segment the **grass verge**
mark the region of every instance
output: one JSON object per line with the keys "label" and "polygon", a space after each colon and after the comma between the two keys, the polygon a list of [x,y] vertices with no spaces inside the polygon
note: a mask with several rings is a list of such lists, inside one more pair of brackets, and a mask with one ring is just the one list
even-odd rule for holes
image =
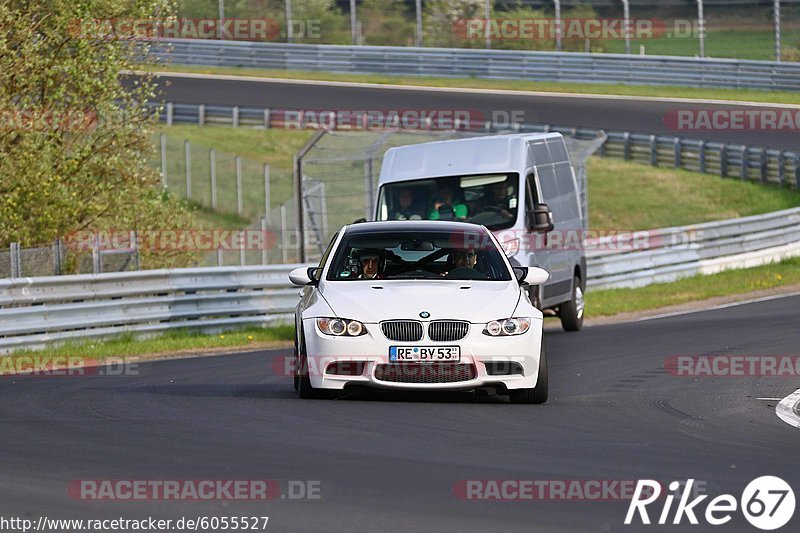
{"label": "grass verge", "polygon": [[294,325],[282,325],[263,328],[253,327],[214,334],[207,334],[190,331],[176,331],[149,338],[136,339],[131,333],[110,339],[67,344],[41,350],[15,352],[15,355],[60,356],[78,357],[89,360],[102,360],[106,358],[146,357],[155,357],[164,355],[191,354],[239,349],[243,350],[279,346],[284,346],[293,339]]}
{"label": "grass verge", "polygon": [[675,305],[705,300],[716,297],[744,294],[761,290],[795,286],[800,284],[800,258],[791,258],[780,262],[747,269],[730,270],[711,275],[699,275],[678,280],[674,282],[655,284],[640,288],[587,291],[586,298],[586,314],[587,318],[650,310]]}
{"label": "grass verge", "polygon": [[168,65],[141,65],[142,70],[153,72],[175,72],[230,75],[322,81],[331,81],[456,88],[467,88],[497,90],[512,90],[580,94],[588,94],[726,100],[784,104],[800,104],[800,93],[741,89],[695,88],[672,86],[650,86],[615,84],[588,84],[518,80],[492,80],[473,78],[445,78],[402,76],[393,76],[377,74],[347,74],[286,70],[269,70],[232,67],[207,67]]}
{"label": "grass verge", "polygon": [[636,230],[678,226],[761,214],[800,206],[800,192],[769,185],[764,185],[679,169],[654,167],[620,160],[592,157],[588,161],[589,201],[589,221],[593,230]]}

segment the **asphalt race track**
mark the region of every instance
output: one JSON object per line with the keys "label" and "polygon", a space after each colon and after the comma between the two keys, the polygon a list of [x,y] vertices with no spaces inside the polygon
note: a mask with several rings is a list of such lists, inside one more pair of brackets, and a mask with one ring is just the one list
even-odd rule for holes
{"label": "asphalt race track", "polygon": [[675,135],[790,150],[799,150],[796,130],[770,131],[748,131],[738,130],[693,132],[669,129],[665,123],[665,115],[680,110],[755,109],[751,106],[746,106],[643,100],[632,98],[619,99],[585,96],[560,96],[455,92],[436,90],[344,86],[332,84],[315,84],[257,81],[242,79],[193,78],[163,75],[158,80],[161,98],[169,102],[266,107],[279,109],[342,110],[461,110],[476,111],[489,118],[494,111],[523,111],[526,122]]}
{"label": "asphalt race track", "polygon": [[[688,378],[667,374],[664,360],[671,355],[732,354],[796,355],[800,341],[797,296],[721,309],[627,324],[591,327],[578,334],[547,332],[545,338],[549,353],[551,401],[541,406],[510,405],[501,397],[475,398],[472,394],[351,396],[337,400],[299,400],[289,379],[275,374],[270,363],[288,353],[275,351],[167,361],[142,365],[137,376],[73,377],[9,377],[0,379],[0,452],[3,462],[0,490],[1,516],[65,518],[218,516],[247,515],[270,516],[268,531],[578,531],[661,530],[623,525],[626,501],[465,501],[454,496],[453,485],[471,479],[602,480],[703,480],[708,495],[732,494],[738,499],[747,482],[762,475],[779,475],[797,490],[800,485],[799,431],[776,418],[775,402],[758,398],[782,398],[799,387],[798,378]],[[277,499],[269,502],[81,501],[66,495],[69,480],[92,479],[260,479],[320,481],[320,499],[295,501]],[[732,522],[715,530],[754,530],[737,511]],[[797,515],[784,529],[797,532]],[[686,527],[701,532],[709,526]],[[661,507],[650,512],[655,521]]]}

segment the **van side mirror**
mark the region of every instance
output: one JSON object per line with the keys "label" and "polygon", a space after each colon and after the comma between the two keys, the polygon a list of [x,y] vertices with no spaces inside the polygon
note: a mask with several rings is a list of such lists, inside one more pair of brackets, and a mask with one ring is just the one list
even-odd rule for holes
{"label": "van side mirror", "polygon": [[554,225],[553,216],[552,212],[547,204],[536,204],[532,210],[528,210],[527,215],[527,226],[528,230],[534,232],[547,233],[554,230]]}

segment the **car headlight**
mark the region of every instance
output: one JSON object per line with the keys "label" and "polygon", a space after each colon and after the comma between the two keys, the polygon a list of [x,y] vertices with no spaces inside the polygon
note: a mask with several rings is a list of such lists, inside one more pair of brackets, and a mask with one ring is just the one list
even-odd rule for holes
{"label": "car headlight", "polygon": [[508,318],[490,321],[483,330],[483,334],[490,336],[510,336],[523,334],[529,330],[531,323],[531,318]]}
{"label": "car headlight", "polygon": [[362,323],[358,321],[338,318],[316,318],[317,326],[321,332],[327,335],[338,336],[350,336],[354,337],[366,334],[366,329]]}

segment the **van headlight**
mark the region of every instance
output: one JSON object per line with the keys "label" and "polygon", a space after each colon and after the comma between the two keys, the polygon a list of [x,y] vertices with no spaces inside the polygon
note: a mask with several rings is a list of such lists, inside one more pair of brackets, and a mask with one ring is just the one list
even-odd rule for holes
{"label": "van headlight", "polygon": [[316,318],[316,323],[318,328],[323,334],[335,336],[347,336],[356,337],[366,334],[366,329],[360,321],[336,318]]}
{"label": "van headlight", "polygon": [[483,334],[494,337],[499,336],[510,336],[523,334],[530,329],[531,322],[531,318],[508,318],[490,321],[483,330]]}

